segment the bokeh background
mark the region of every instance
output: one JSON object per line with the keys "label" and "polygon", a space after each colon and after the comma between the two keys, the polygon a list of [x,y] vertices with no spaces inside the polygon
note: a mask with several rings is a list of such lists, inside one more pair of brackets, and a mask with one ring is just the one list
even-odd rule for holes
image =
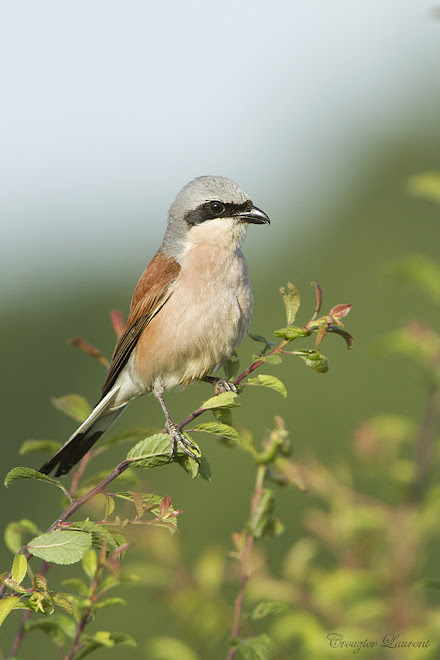
{"label": "bokeh background", "polygon": [[[253,332],[268,336],[285,321],[278,289],[290,279],[303,294],[299,320],[306,323],[315,306],[311,280],[321,283],[325,308],[348,301],[354,305],[346,325],[357,341],[351,353],[336,336],[322,346],[332,368],[324,377],[290,361],[273,373],[284,379],[290,396],[285,400],[269,390],[249,392],[235,418],[260,437],[277,414],[283,416],[292,436],[294,457],[314,456],[330,466],[351,455],[353,430],[365,418],[385,412],[404,412],[420,420],[424,398],[414,368],[404,360],[384,359],[374,346],[380,335],[413,318],[437,319],[418,292],[394,286],[383,274],[388,263],[411,252],[439,258],[440,231],[437,206],[407,194],[408,176],[440,167],[439,9],[434,0],[352,0],[249,2],[141,2],[43,2],[3,3],[0,8],[1,141],[0,168],[2,240],[0,279],[2,366],[2,473],[21,463],[38,468],[40,456],[16,456],[24,438],[66,439],[75,426],[50,406],[49,398],[76,391],[94,402],[105,377],[101,367],[66,343],[69,337],[81,335],[110,355],[115,341],[108,314],[115,308],[126,314],[134,284],[161,242],[169,207],[180,187],[199,174],[221,174],[236,180],[271,217],[271,227],[250,227],[244,246],[255,296]],[[205,438],[201,443],[213,469],[213,482],[191,481],[177,466],[148,473],[149,490],[172,495],[174,506],[185,511],[180,518],[179,549],[189,563],[207,543],[228,547],[231,532],[241,529],[247,514],[254,473],[248,456]],[[168,631],[167,608],[158,608],[142,590],[128,590],[129,609],[102,614],[104,625],[133,633],[140,645],[129,657],[144,658],[143,641],[155,631]],[[1,493],[1,525],[26,516],[44,529],[57,515],[59,500],[41,484],[22,482]],[[289,489],[279,493],[277,511],[287,530],[270,548],[270,567],[276,574],[285,551],[303,533],[300,516],[309,496]],[[143,397],[119,419],[117,429],[140,424],[161,425],[161,412],[153,400]],[[211,394],[206,385],[167,395],[174,418],[182,418]],[[34,657],[39,643],[49,658],[57,656],[39,632],[23,646],[22,657]],[[257,346],[248,338],[239,350],[243,367]],[[6,649],[19,614],[3,633]],[[3,549],[0,562],[6,571],[11,557]],[[119,651],[105,650],[106,657],[117,658]],[[111,455],[115,463],[121,458],[120,448]]]}

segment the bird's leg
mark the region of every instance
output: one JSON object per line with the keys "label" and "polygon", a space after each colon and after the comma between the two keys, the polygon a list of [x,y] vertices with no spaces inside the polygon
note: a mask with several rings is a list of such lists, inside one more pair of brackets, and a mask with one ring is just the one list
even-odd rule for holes
{"label": "bird's leg", "polygon": [[190,448],[197,450],[197,447],[187,438],[173,421],[171,417],[163,397],[163,392],[153,392],[156,398],[160,404],[166,419],[166,429],[168,432],[170,440],[170,460],[173,456],[176,443],[185,453],[198,462],[199,462],[199,458],[192,452]]}
{"label": "bird's leg", "polygon": [[206,376],[203,380],[213,385],[216,391],[222,393],[228,392],[232,392],[237,393],[237,389],[233,382],[226,379],[215,377],[210,376]]}

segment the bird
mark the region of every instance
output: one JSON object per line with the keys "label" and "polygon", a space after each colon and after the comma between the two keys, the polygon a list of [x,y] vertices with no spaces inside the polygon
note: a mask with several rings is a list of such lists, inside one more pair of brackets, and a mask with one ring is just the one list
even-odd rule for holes
{"label": "bird", "polygon": [[167,227],[161,246],[141,276],[133,293],[128,318],[115,348],[100,399],[88,417],[65,443],[40,469],[40,473],[49,474],[56,468],[55,477],[67,474],[93,446],[132,400],[152,392],[162,408],[165,418],[165,430],[170,436],[170,459],[178,445],[186,454],[197,460],[194,444],[185,436],[172,419],[164,399],[164,392],[174,387],[184,387],[196,381],[206,381],[214,385],[217,391],[236,391],[235,386],[227,380],[210,375],[227,361],[249,330],[252,317],[253,299],[246,261],[240,248],[248,225],[270,224],[270,219],[261,209],[255,206],[246,192],[232,180],[222,176],[199,176],[188,183],[178,194],[169,211]]}

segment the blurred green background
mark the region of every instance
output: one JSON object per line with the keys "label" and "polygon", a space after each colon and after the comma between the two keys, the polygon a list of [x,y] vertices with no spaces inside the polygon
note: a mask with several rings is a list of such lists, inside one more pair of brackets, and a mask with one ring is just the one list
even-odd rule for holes
{"label": "blurred green background", "polygon": [[[322,350],[330,359],[330,373],[320,376],[293,359],[270,371],[286,382],[288,399],[266,390],[245,391],[234,419],[261,437],[276,413],[284,418],[293,440],[293,458],[314,456],[331,467],[352,454],[352,433],[363,419],[386,412],[405,413],[420,421],[425,398],[415,368],[404,360],[383,358],[374,344],[382,334],[416,317],[438,325],[438,317],[417,291],[397,287],[384,277],[385,265],[412,252],[440,258],[439,207],[408,195],[407,177],[438,168],[440,147],[438,70],[440,27],[430,2],[330,2],[323,3],[277,2],[270,8],[261,2],[207,6],[200,2],[169,5],[166,11],[148,2],[67,5],[43,1],[25,16],[15,7],[2,5],[1,30],[4,34],[5,128],[1,306],[3,474],[19,463],[37,468],[41,461],[35,456],[17,457],[17,449],[25,438],[67,439],[75,426],[50,406],[50,397],[77,391],[94,403],[104,379],[103,368],[65,342],[69,337],[81,335],[110,355],[115,341],[108,314],[115,308],[127,314],[131,293],[142,270],[160,244],[168,208],[179,188],[195,175],[217,172],[237,180],[272,219],[271,227],[251,227],[244,246],[255,297],[253,331],[271,338],[273,330],[284,325],[284,310],[277,290],[290,279],[303,295],[298,321],[307,322],[315,306],[311,280],[319,281],[324,291],[324,311],[341,302],[354,305],[345,325],[355,338],[355,349],[349,353],[338,336],[325,339]],[[173,506],[184,511],[179,520],[179,548],[185,561],[192,562],[206,545],[230,547],[230,533],[241,529],[247,516],[254,475],[250,459],[238,450],[224,448],[208,436],[200,442],[212,466],[213,482],[192,481],[175,465],[146,474],[149,491],[173,496]],[[139,641],[138,651],[127,650],[127,657],[144,658],[143,641],[156,632],[171,632],[166,607],[159,607],[142,588],[125,589],[129,607],[102,613],[99,627],[127,631]],[[44,530],[59,512],[58,497],[42,484],[21,482],[4,491],[0,500],[1,527],[11,520],[30,517]],[[277,513],[287,527],[282,538],[268,542],[269,567],[276,575],[286,550],[303,534],[302,513],[310,496],[287,488],[277,495]],[[134,425],[162,425],[162,414],[154,399],[142,397],[117,421],[117,430]],[[168,394],[167,400],[176,420],[184,417],[212,393],[204,384]],[[50,647],[40,633],[32,633],[19,656],[27,659]],[[243,368],[258,346],[247,338],[238,351]],[[1,647],[8,648],[19,614],[10,616]],[[2,547],[0,565],[7,571],[11,557]],[[121,460],[124,448],[112,452],[112,464]],[[120,651],[105,650],[105,657],[118,658]],[[58,657],[51,648],[45,657]]]}

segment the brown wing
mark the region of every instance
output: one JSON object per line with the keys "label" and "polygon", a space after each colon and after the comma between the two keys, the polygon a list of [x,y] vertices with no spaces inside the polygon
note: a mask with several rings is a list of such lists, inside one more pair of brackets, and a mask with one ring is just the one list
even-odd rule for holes
{"label": "brown wing", "polygon": [[103,398],[110,390],[126,364],[140,336],[150,321],[164,305],[172,293],[174,282],[180,270],[180,265],[172,258],[168,258],[159,253],[157,253],[142,275],[135,289],[131,302],[130,313],[121,336],[115,348],[109,372],[103,388],[102,394]]}

